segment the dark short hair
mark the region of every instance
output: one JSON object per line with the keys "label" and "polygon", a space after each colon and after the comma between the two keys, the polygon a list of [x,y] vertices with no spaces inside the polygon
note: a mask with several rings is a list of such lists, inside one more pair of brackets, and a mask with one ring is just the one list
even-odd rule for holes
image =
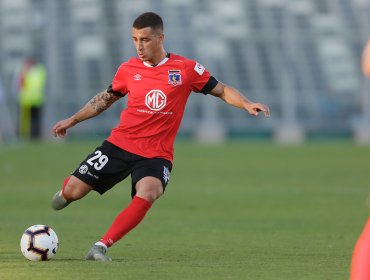
{"label": "dark short hair", "polygon": [[148,27],[150,27],[153,29],[163,31],[163,23],[162,19],[158,14],[151,12],[146,12],[137,17],[133,23],[133,28],[140,29]]}

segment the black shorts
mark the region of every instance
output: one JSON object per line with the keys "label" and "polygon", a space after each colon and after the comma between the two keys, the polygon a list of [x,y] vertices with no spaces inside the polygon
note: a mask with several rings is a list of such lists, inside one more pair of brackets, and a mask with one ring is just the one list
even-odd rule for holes
{"label": "black shorts", "polygon": [[131,194],[133,197],[136,193],[135,184],[141,179],[148,176],[152,176],[158,178],[162,183],[164,192],[170,177],[170,173],[172,169],[172,163],[166,159],[160,158],[147,158],[131,153],[120,148],[105,140],[100,147],[96,148],[94,152],[88,156],[72,174],[73,175],[89,185],[96,191],[102,194],[124,179],[131,174],[132,186]]}

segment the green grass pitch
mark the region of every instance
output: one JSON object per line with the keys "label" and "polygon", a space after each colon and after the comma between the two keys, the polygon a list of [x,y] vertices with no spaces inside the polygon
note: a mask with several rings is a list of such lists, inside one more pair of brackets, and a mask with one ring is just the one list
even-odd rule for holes
{"label": "green grass pitch", "polygon": [[[221,146],[206,146],[180,140],[176,145],[175,164],[166,194],[153,207],[141,224],[108,251],[114,261],[110,263],[86,262],[84,257],[89,248],[104,233],[120,210],[130,202],[130,180],[124,181],[103,196],[93,193],[58,213],[50,209],[50,198],[60,187],[62,181],[101,140],[93,142],[35,143],[0,147],[0,279],[173,279],[276,279],[290,280],[348,279],[350,260],[354,244],[369,214],[366,202],[370,188],[369,147],[359,147],[349,143],[313,143],[298,147],[283,147],[268,143],[246,142],[230,142]],[[58,234],[60,245],[56,256],[52,261],[35,263],[27,260],[21,254],[19,243],[22,233],[28,227],[37,223],[50,225]]]}

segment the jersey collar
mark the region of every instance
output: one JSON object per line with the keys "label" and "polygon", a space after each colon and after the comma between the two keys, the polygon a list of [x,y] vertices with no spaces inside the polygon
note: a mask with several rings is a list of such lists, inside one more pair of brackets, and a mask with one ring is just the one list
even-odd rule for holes
{"label": "jersey collar", "polygon": [[157,64],[153,65],[150,64],[144,61],[143,64],[148,67],[155,67],[160,66],[167,62],[170,56],[170,53],[167,53],[166,57],[161,61]]}

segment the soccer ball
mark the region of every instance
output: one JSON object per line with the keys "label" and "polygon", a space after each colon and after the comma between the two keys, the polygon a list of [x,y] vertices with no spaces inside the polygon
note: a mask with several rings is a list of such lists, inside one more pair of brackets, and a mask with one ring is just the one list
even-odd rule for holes
{"label": "soccer ball", "polygon": [[33,225],[26,230],[23,234],[20,243],[21,250],[24,256],[28,259],[32,261],[44,261],[49,260],[54,257],[58,248],[58,238],[54,230],[48,226],[44,225]]}

